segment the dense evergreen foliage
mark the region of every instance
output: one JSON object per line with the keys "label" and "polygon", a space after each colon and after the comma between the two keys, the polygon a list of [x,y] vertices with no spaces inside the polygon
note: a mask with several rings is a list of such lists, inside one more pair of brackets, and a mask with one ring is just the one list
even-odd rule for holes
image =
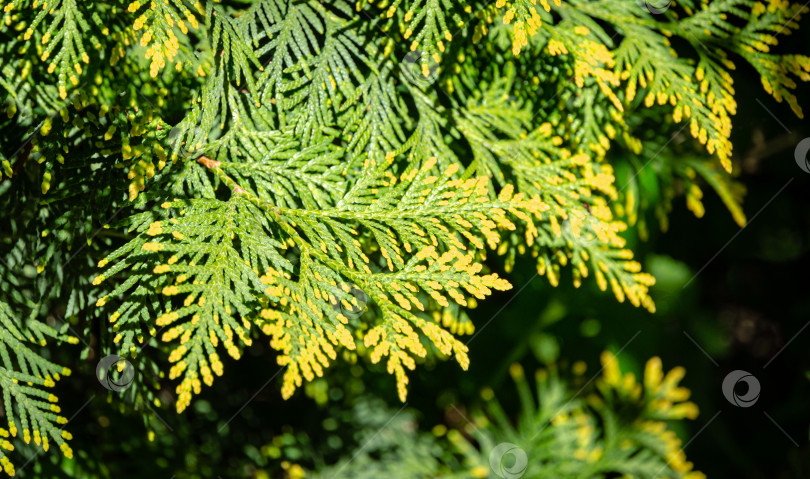
{"label": "dense evergreen foliage", "polygon": [[[794,92],[798,81],[810,81],[810,57],[772,52],[779,39],[795,30],[808,7],[779,0],[680,1],[662,6],[634,0],[478,1],[433,0],[333,1],[149,1],[5,0],[0,48],[0,85],[6,114],[0,120],[0,225],[0,384],[8,427],[0,429],[0,463],[10,475],[22,461],[11,452],[17,440],[73,457],[65,415],[50,390],[71,371],[56,362],[57,349],[99,358],[115,353],[132,361],[139,378],[117,396],[127,407],[147,415],[162,404],[161,387],[172,384],[175,410],[181,414],[201,392],[258,341],[269,345],[283,368],[281,394],[286,399],[336,365],[384,363],[401,401],[407,401],[409,373],[422,364],[451,358],[468,369],[468,335],[487,325],[474,324],[467,312],[494,293],[514,288],[507,277],[518,262],[531,262],[553,287],[564,278],[577,286],[590,281],[616,298],[655,313],[650,291],[655,281],[628,249],[627,228],[646,239],[650,211],[665,230],[674,199],[683,196],[689,209],[701,217],[705,185],[717,193],[740,226],[746,221],[740,205],[743,189],[733,178],[731,131],[737,106],[732,71],[739,65],[757,71],[765,91],[803,116]],[[490,445],[519,436],[546,477],[697,477],[664,420],[697,416],[685,389],[677,387],[682,368],[662,378],[660,359],[650,359],[642,385],[622,374],[606,352],[603,376],[590,396],[578,398],[576,378],[545,371],[538,380],[539,410],[517,365],[512,369],[525,407],[516,431],[494,405],[473,441],[447,433],[452,446],[432,444],[445,434],[407,436],[420,447],[393,443],[391,451],[350,461],[354,477],[392,477],[403,460],[425,465],[427,477],[453,472],[461,477],[487,477]],[[437,448],[450,456],[430,462]],[[304,474],[288,464],[288,475]]]}

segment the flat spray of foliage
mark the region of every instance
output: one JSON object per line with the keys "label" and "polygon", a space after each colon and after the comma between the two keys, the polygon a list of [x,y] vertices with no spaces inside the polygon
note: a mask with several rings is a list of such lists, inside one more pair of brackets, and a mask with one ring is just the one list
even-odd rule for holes
{"label": "flat spray of foliage", "polygon": [[[655,279],[643,271],[620,234],[631,224],[646,232],[644,212],[653,211],[664,229],[673,197],[683,194],[691,211],[703,215],[701,183],[711,185],[742,225],[741,188],[731,180],[731,121],[736,109],[731,69],[755,69],[766,92],[803,114],[791,89],[810,78],[810,57],[770,52],[780,38],[795,30],[806,8],[786,1],[679,1],[660,11],[636,0],[476,1],[437,0],[327,1],[155,1],[4,0],[0,48],[0,87],[5,103],[0,132],[2,251],[0,266],[0,382],[9,429],[1,432],[47,448],[53,442],[71,456],[55,397],[46,391],[67,371],[37,353],[65,337],[41,322],[57,304],[84,335],[95,317],[105,321],[98,338],[100,353],[134,357],[149,345],[158,348],[136,358],[141,379],[126,392],[136,404],[157,403],[151,378],[165,375],[156,362],[169,358],[179,412],[223,371],[223,351],[236,360],[253,341],[269,341],[284,368],[282,394],[285,398],[336,361],[385,363],[405,401],[409,371],[425,357],[453,358],[466,369],[468,347],[458,338],[475,330],[464,310],[511,284],[490,267],[510,271],[516,261],[532,261],[553,286],[565,275],[578,286],[588,280],[621,300],[655,311],[648,290]],[[354,293],[358,289],[370,298],[362,315]],[[5,472],[14,472],[9,458],[0,455]]]}

